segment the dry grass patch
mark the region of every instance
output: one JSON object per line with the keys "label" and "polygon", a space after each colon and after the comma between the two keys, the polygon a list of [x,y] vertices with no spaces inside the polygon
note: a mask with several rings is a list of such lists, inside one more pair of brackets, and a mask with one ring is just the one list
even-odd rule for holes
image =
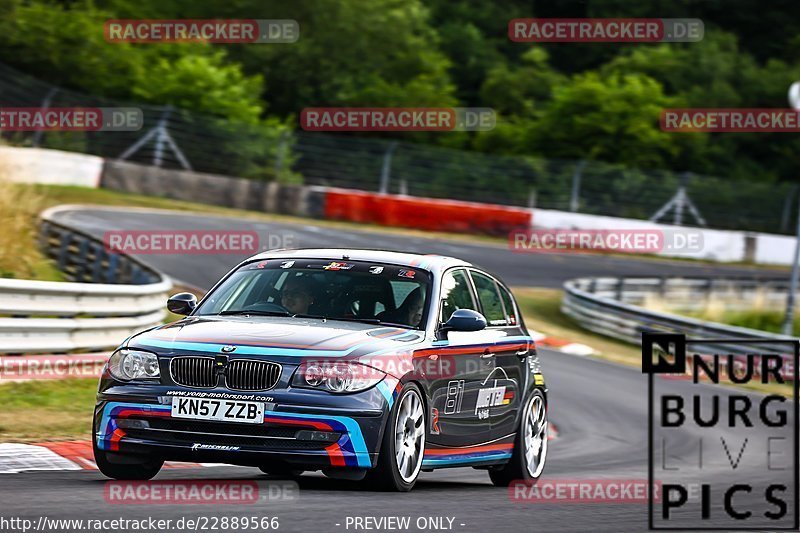
{"label": "dry grass patch", "polygon": [[12,183],[7,163],[0,157],[0,229],[0,277],[26,279],[63,280],[62,276],[51,261],[46,258],[37,245],[37,215],[46,206],[46,197],[33,187]]}

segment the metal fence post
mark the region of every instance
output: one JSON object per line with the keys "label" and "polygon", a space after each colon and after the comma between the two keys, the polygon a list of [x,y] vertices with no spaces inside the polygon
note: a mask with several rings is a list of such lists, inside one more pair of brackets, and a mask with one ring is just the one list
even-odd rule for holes
{"label": "metal fence post", "polygon": [[797,194],[798,188],[796,185],[792,185],[785,199],[782,213],[780,231],[782,233],[788,232],[789,228],[790,218],[793,201],[794,196]]}
{"label": "metal fence post", "polygon": [[[55,87],[50,89],[50,90],[45,97],[40,107],[40,108],[43,113],[49,108],[53,98],[59,90],[57,87]],[[43,129],[37,129],[33,137],[32,146],[37,148],[40,144],[43,136]]]}
{"label": "metal fence post", "polygon": [[288,143],[289,131],[285,130],[280,134],[276,151],[274,170],[275,179],[278,180],[282,172],[285,163],[286,149]]}
{"label": "metal fence post", "polygon": [[785,314],[782,329],[783,335],[792,335],[795,303],[795,296],[798,284],[798,262],[800,259],[800,210],[798,214],[797,229],[795,247],[791,273],[789,290],[787,294],[787,300]]}
{"label": "metal fence post", "polygon": [[535,188],[531,188],[529,191],[528,200],[528,208],[533,210],[536,206],[537,200],[537,192]]}
{"label": "metal fence post", "polygon": [[393,141],[388,146],[384,156],[380,179],[380,185],[379,192],[382,194],[387,194],[389,189],[392,155],[398,144],[398,141]]}
{"label": "metal fence post", "polygon": [[571,195],[570,202],[570,212],[577,212],[579,207],[579,200],[582,174],[587,162],[586,160],[581,160],[577,165],[573,174]]}
{"label": "metal fence post", "polygon": [[167,105],[164,109],[157,125],[141,138],[123,152],[117,159],[120,160],[125,160],[134,154],[151,140],[155,141],[155,150],[153,158],[153,165],[159,168],[162,164],[164,148],[166,144],[174,154],[181,166],[186,170],[192,170],[192,167],[183,153],[172,138],[167,128],[168,120],[173,108]]}

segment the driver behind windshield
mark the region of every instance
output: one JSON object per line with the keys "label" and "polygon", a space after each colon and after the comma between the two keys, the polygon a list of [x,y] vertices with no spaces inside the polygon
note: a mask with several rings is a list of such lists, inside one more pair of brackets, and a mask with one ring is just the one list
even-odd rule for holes
{"label": "driver behind windshield", "polygon": [[286,279],[281,290],[281,305],[287,309],[292,314],[308,314],[309,307],[313,304],[314,300],[312,292],[308,284],[309,282],[304,276],[291,276]]}

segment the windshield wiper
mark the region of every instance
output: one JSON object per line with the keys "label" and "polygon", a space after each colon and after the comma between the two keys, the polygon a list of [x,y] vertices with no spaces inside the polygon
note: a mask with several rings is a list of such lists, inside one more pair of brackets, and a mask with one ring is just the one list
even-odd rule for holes
{"label": "windshield wiper", "polygon": [[290,313],[285,311],[265,311],[251,310],[241,309],[239,310],[228,310],[218,313],[219,316],[240,315],[267,316],[290,316]]}
{"label": "windshield wiper", "polygon": [[291,314],[292,318],[300,318],[319,319],[324,321],[328,320],[328,317],[321,315],[320,315],[298,313],[292,315]]}
{"label": "windshield wiper", "polygon": [[328,320],[335,320],[355,322],[365,323],[370,324],[390,326],[403,328],[408,329],[412,329],[412,327],[406,324],[402,324],[382,321],[376,318],[369,318],[347,317],[333,317]]}

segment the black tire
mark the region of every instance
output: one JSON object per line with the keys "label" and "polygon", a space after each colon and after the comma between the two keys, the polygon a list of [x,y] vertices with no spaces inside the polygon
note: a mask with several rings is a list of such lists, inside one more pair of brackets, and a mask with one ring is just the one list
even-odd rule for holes
{"label": "black tire", "polygon": [[400,407],[407,395],[412,394],[416,395],[422,407],[422,448],[419,453],[424,455],[424,446],[427,439],[427,417],[425,404],[422,393],[416,384],[408,383],[403,387],[394,404],[386,423],[384,430],[380,451],[376,467],[367,473],[365,481],[372,489],[383,491],[406,492],[411,490],[415,485],[421,470],[422,457],[420,461],[412,480],[404,480],[400,473],[396,457],[395,429]]}
{"label": "black tire", "polygon": [[107,477],[118,480],[149,480],[156,476],[164,464],[163,458],[151,457],[142,455],[122,454],[115,452],[107,452],[98,448],[96,440],[97,431],[93,423],[92,434],[93,453],[96,465],[101,473]]}
{"label": "black tire", "polygon": [[[543,393],[539,389],[535,389],[527,400],[517,429],[511,460],[501,467],[496,467],[489,470],[490,479],[494,485],[506,487],[514,481],[530,483],[539,478],[544,467],[547,451],[547,436],[548,438],[546,403]],[[536,469],[535,476],[530,472],[525,452],[525,427],[526,419],[531,408],[535,401],[541,402],[541,407],[544,411],[543,416],[545,424],[544,431],[544,439],[541,445],[543,449],[541,456],[541,463]]]}

